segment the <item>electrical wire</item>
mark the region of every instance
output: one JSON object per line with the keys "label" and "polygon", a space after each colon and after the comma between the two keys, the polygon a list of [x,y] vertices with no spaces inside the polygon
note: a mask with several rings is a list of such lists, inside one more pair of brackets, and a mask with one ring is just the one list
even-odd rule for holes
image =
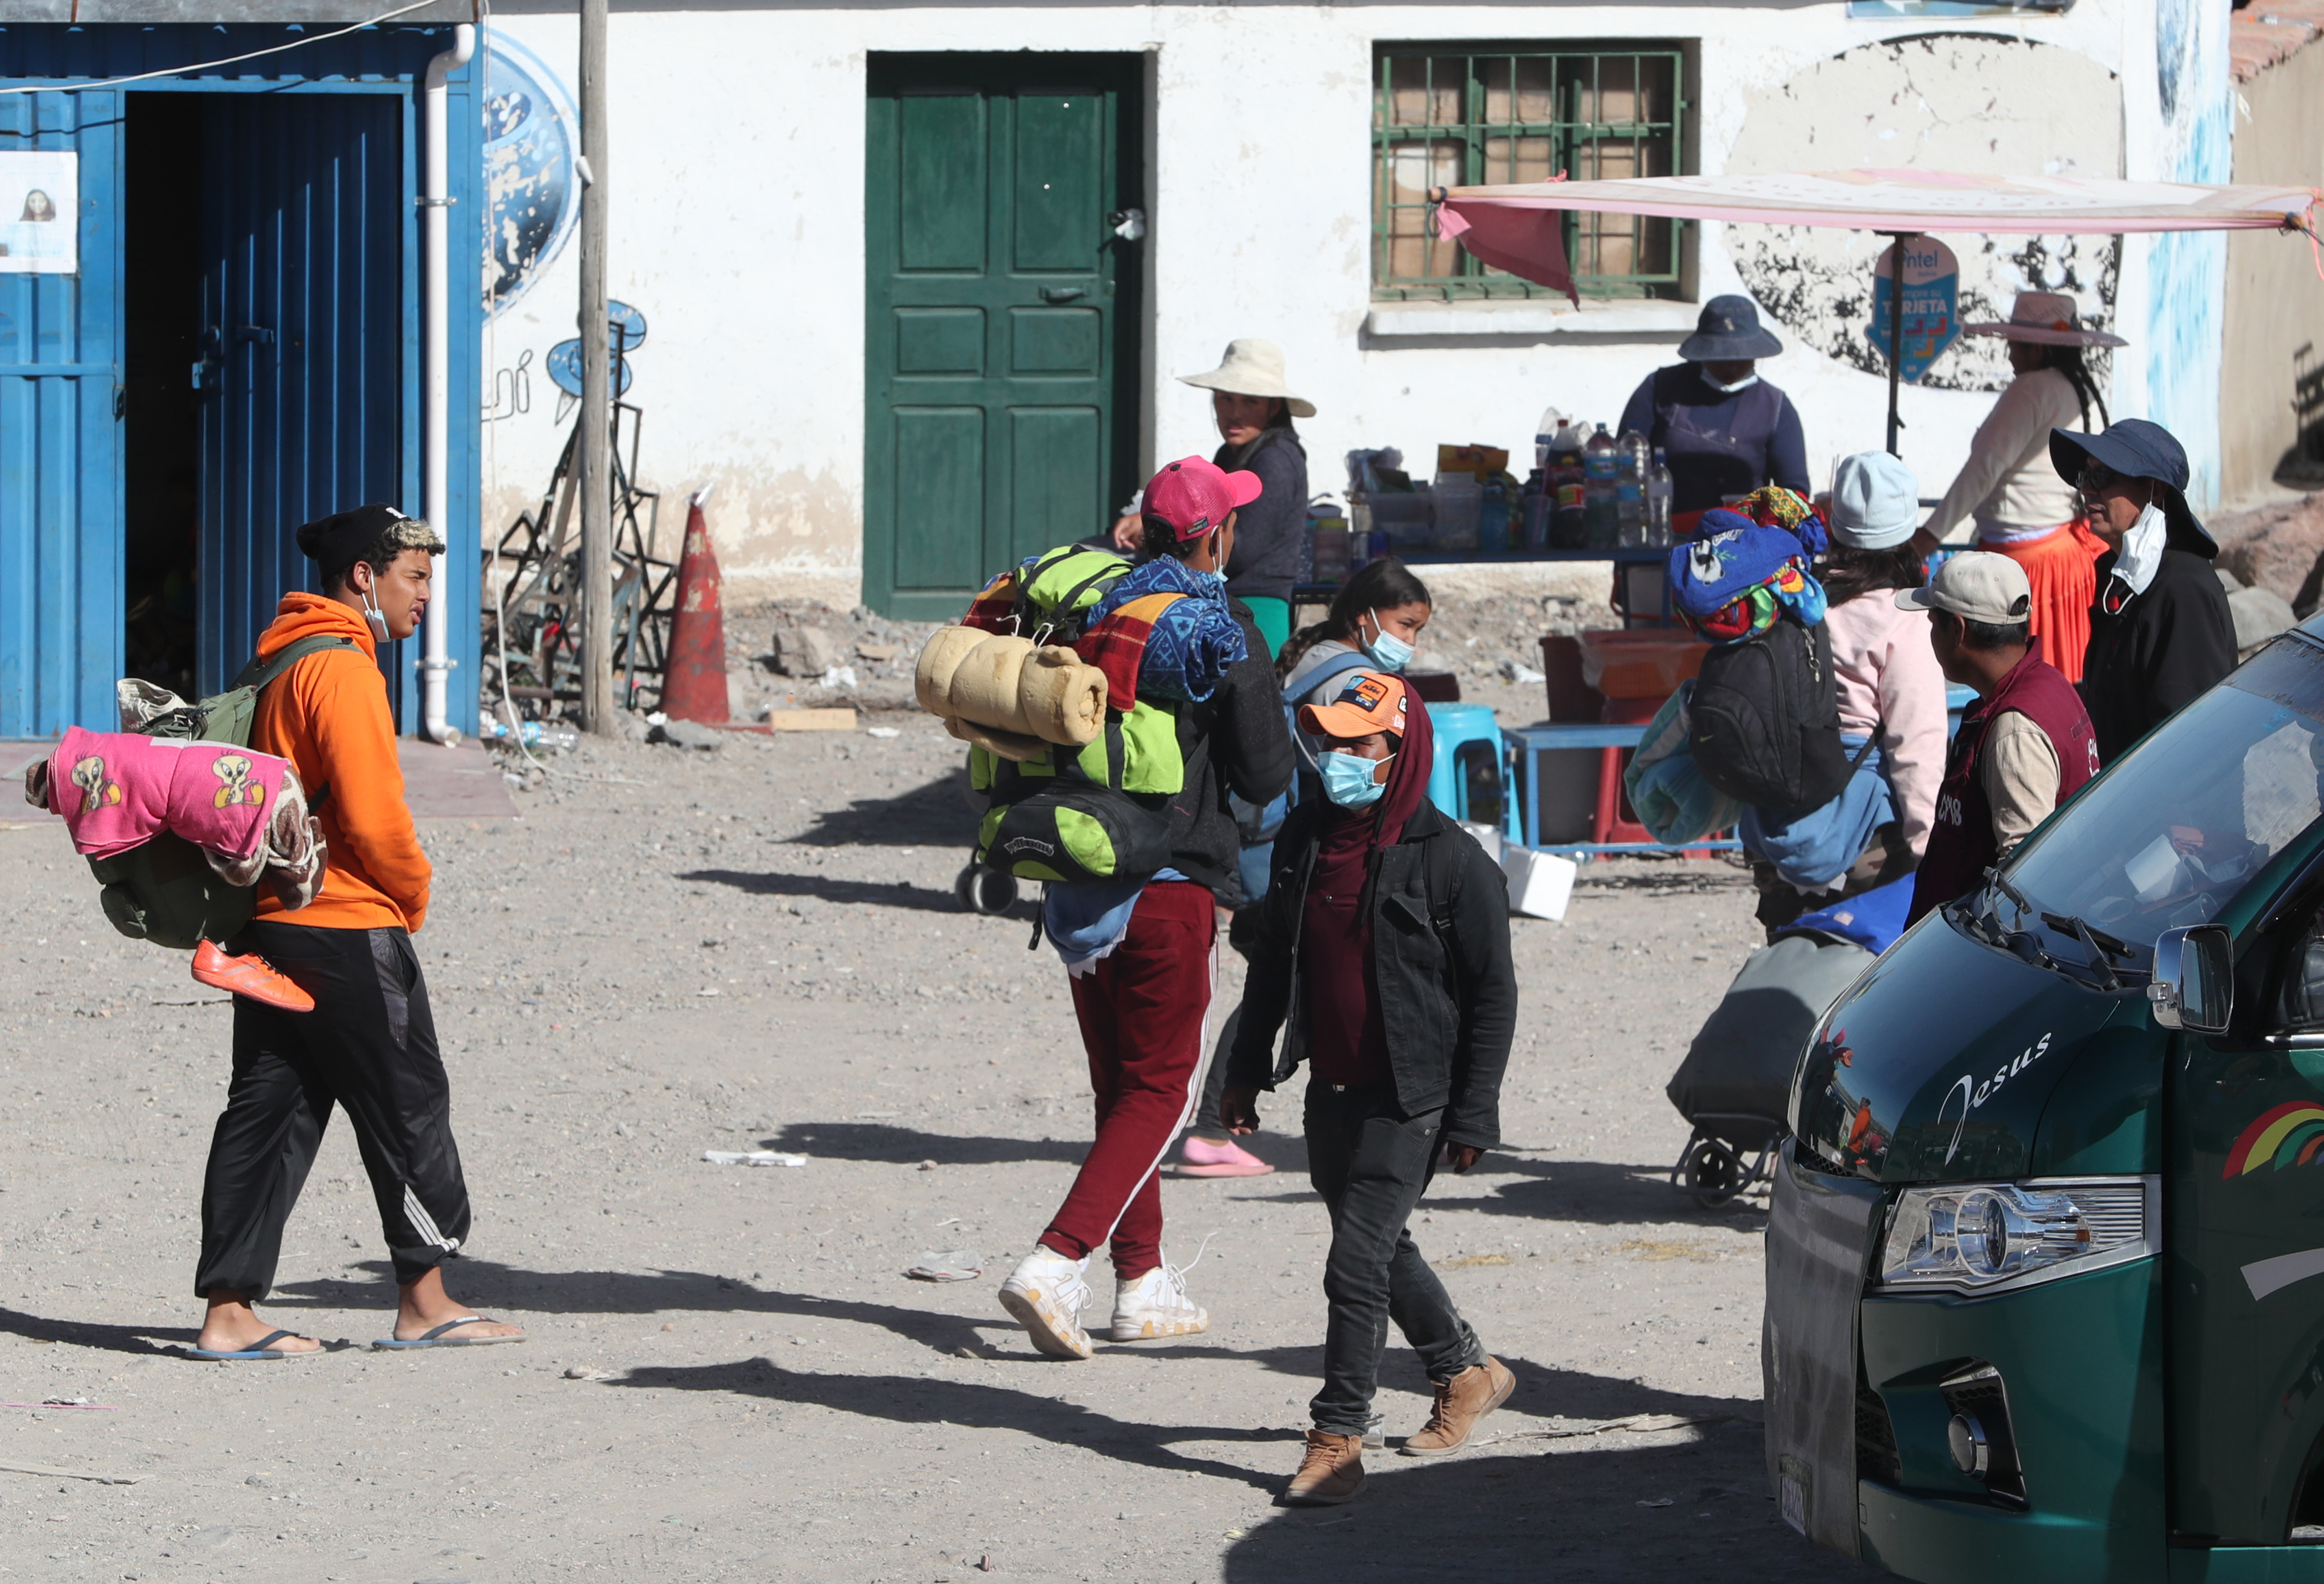
{"label": "electrical wire", "polygon": [[74,92],[115,87],[165,77],[174,77],[206,71],[320,42],[380,23],[436,3],[439,0],[412,0],[409,3],[364,21],[329,32],[217,60],[173,66],[139,74],[92,81],[67,80],[42,84],[0,87],[0,95],[69,91]]}

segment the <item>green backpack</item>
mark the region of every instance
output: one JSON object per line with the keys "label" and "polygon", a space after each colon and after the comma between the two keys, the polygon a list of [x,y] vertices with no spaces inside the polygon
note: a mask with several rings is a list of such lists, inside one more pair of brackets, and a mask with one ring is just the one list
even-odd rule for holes
{"label": "green backpack", "polygon": [[[978,861],[1021,879],[1050,882],[1104,881],[1149,875],[1170,861],[1167,800],[1184,788],[1185,771],[1176,716],[1167,705],[1140,700],[1128,712],[1109,708],[1102,732],[1079,750],[1056,744],[1032,759],[1014,761],[978,745],[970,749],[970,786],[990,800],[978,833]],[[1015,631],[1041,642],[1072,644],[1084,634],[1083,617],[1131,567],[1112,552],[1069,546],[1050,551],[992,581],[972,606],[967,623],[994,631]]]}
{"label": "green backpack", "polygon": [[[166,830],[126,852],[87,861],[102,888],[99,902],[108,920],[123,935],[177,950],[192,950],[204,938],[223,944],[250,920],[255,905],[255,888],[231,886],[212,869],[198,847]],[[247,747],[260,693],[302,658],[325,649],[357,648],[351,638],[317,636],[298,640],[271,658],[253,660],[223,693],[156,715],[140,729],[144,734],[163,738],[217,741]],[[309,813],[318,813],[328,794],[328,784],[306,793]]]}

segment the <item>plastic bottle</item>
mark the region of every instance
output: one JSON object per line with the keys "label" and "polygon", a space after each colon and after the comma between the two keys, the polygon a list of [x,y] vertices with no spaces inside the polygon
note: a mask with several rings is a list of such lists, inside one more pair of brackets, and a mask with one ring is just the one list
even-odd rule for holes
{"label": "plastic bottle", "polygon": [[1587,544],[1582,437],[1577,426],[1561,423],[1553,443],[1553,465],[1546,478],[1552,503],[1549,544],[1561,549],[1581,549]]}
{"label": "plastic bottle", "polygon": [[506,722],[492,715],[481,719],[479,735],[483,738],[505,741],[513,738],[528,747],[543,747],[560,751],[568,751],[578,746],[579,735],[577,730],[570,726],[530,721],[521,722],[513,732]]}
{"label": "plastic bottle", "polygon": [[1643,437],[1634,429],[1624,431],[1618,442],[1617,496],[1618,541],[1623,547],[1636,548],[1645,544],[1645,491],[1646,475],[1650,469],[1650,451]]}
{"label": "plastic bottle", "polygon": [[1619,468],[1619,450],[1614,438],[1600,422],[1582,447],[1585,544],[1591,548],[1613,548],[1618,541],[1618,478]]}
{"label": "plastic bottle", "polygon": [[1548,548],[1550,523],[1554,506],[1554,492],[1548,483],[1545,470],[1536,469],[1526,482],[1522,498],[1522,548],[1529,552]]}
{"label": "plastic bottle", "polygon": [[1555,447],[1560,431],[1569,428],[1571,424],[1554,406],[1545,409],[1537,424],[1535,466],[1545,475],[1550,468],[1552,454]]}
{"label": "plastic bottle", "polygon": [[1646,489],[1647,544],[1658,548],[1667,548],[1674,542],[1673,518],[1674,481],[1663,447],[1654,447]]}

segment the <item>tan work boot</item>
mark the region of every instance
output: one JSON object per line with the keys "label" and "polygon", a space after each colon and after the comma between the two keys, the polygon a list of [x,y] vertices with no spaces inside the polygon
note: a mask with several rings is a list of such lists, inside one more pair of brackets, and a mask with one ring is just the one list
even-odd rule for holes
{"label": "tan work boot", "polygon": [[1303,1462],[1281,1497],[1287,1506],[1328,1506],[1348,1502],[1361,1491],[1366,1478],[1361,1461],[1362,1436],[1341,1435],[1312,1428],[1307,1433]]}
{"label": "tan work boot", "polygon": [[1512,1372],[1489,1355],[1480,1363],[1436,1386],[1434,1407],[1426,1425],[1417,1433],[1406,1439],[1400,1450],[1404,1456],[1434,1457],[1453,1453],[1467,1444],[1478,1422],[1507,1400],[1516,1385]]}

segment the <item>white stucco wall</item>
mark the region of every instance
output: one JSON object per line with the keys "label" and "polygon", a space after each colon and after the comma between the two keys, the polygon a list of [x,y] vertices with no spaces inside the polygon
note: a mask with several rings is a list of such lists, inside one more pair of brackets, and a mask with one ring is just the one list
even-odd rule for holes
{"label": "white stucco wall", "polygon": [[[1787,78],[1823,60],[1879,40],[1964,31],[2074,50],[2118,77],[2129,102],[2014,104],[1990,168],[2034,170],[2089,145],[2089,117],[2111,123],[2131,176],[2170,156],[2150,131],[2154,75],[2152,0],[2082,0],[2070,14],[1993,23],[1851,21],[1842,7],[1120,5],[614,13],[611,34],[613,290],[651,319],[633,396],[647,411],[641,475],[670,494],[715,482],[711,521],[736,598],[794,592],[852,602],[861,566],[865,56],[869,51],[1011,49],[1141,51],[1153,55],[1155,161],[1148,180],[1149,461],[1213,448],[1206,400],[1172,377],[1210,367],[1230,337],[1263,335],[1285,345],[1292,382],[1321,410],[1303,425],[1316,489],[1337,491],[1346,449],[1393,444],[1424,467],[1437,442],[1484,442],[1525,453],[1544,405],[1611,423],[1629,392],[1692,327],[1693,306],[1374,305],[1370,295],[1370,87],[1374,41],[1665,38],[1701,41],[1700,169],[1714,173]],[[568,245],[533,290],[487,329],[487,373],[534,351],[532,411],[486,426],[488,523],[503,520],[545,483],[561,434],[540,360],[572,330],[577,250]],[[1885,381],[1794,343],[1763,369],[1802,409],[1813,471],[1883,441]],[[1906,390],[1904,452],[1930,496],[1941,493],[1992,397],[1978,391]],[[1937,120],[1977,115],[1975,84],[1952,83],[1818,139],[1823,168],[1905,163],[1894,134],[1930,119],[1929,99],[1960,89]],[[576,44],[571,17],[501,14],[493,23],[569,74]],[[1715,225],[1701,245],[1701,294],[1739,290],[1743,281]],[[2122,313],[2143,304],[2142,248],[2125,256]],[[2118,369],[2119,413],[2138,413],[2139,375]]]}

